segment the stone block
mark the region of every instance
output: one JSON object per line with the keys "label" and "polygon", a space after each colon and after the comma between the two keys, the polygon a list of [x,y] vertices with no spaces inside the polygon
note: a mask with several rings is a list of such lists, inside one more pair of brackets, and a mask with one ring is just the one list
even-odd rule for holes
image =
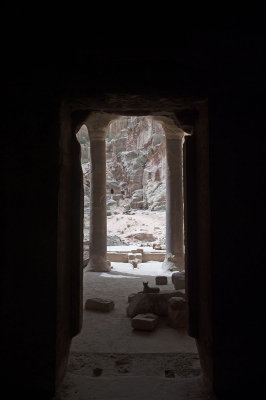
{"label": "stone block", "polygon": [[128,253],[128,262],[130,262],[132,260],[136,260],[138,262],[142,263],[142,254],[140,253],[134,253],[130,252],[132,253]]}
{"label": "stone block", "polygon": [[155,279],[155,283],[158,285],[167,285],[168,282],[167,277],[168,276],[156,276]]}
{"label": "stone block", "polygon": [[185,289],[185,271],[180,271],[182,272],[174,272],[171,277],[173,283],[176,290],[183,289]]}
{"label": "stone block", "polygon": [[139,314],[132,318],[131,322],[131,326],[135,329],[137,330],[152,331],[155,329],[158,323],[159,317],[156,315],[152,313],[148,313],[146,314]]}
{"label": "stone block", "polygon": [[128,261],[128,254],[126,253],[111,251],[113,252],[108,251],[107,254],[108,259],[112,262],[120,262],[127,263]]}
{"label": "stone block", "polygon": [[187,325],[187,313],[186,302],[184,298],[180,297],[173,297],[168,300],[168,317],[169,325],[174,328],[185,328]]}
{"label": "stone block", "polygon": [[155,261],[163,262],[165,257],[165,254],[162,252],[158,253],[152,252],[148,253],[144,253],[143,255],[142,262]]}
{"label": "stone block", "polygon": [[113,301],[108,299],[94,298],[90,298],[86,300],[85,305],[85,309],[90,310],[97,311],[108,312],[112,311],[114,307],[114,303]]}

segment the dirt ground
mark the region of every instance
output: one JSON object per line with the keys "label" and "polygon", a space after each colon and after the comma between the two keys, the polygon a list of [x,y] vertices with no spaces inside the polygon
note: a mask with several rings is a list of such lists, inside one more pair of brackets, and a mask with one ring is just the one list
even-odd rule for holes
{"label": "dirt ground", "polygon": [[[162,262],[150,262],[138,264],[138,268],[133,268],[131,263],[111,262],[111,271],[107,273],[83,271],[83,319],[82,330],[72,341],[66,374],[61,386],[54,400],[121,400],[172,400],[176,399],[183,400],[188,398],[200,400],[211,399],[204,387],[201,368],[195,340],[188,336],[186,329],[175,329],[169,326],[167,317],[160,317],[158,326],[152,332],[134,330],[131,325],[131,319],[127,316],[128,296],[142,290],[144,281],[148,281],[150,286],[155,286],[155,278],[158,274],[167,276],[167,285],[161,286],[161,290],[175,290],[171,278],[172,273],[162,271]],[[119,202],[119,206],[110,207],[111,215],[107,217],[107,235],[112,236],[118,236],[124,243],[127,250],[142,246],[144,251],[153,251],[152,246],[154,242],[165,245],[165,211],[131,210],[130,214],[126,214],[124,206],[129,203],[127,199]],[[85,303],[88,298],[98,298],[114,300],[115,307],[111,312],[98,312],[85,309]],[[138,233],[154,234],[154,241],[136,240],[131,236]],[[125,246],[112,246],[108,250],[118,250]]]}
{"label": "dirt ground", "polygon": [[140,244],[143,242],[134,239],[130,236],[136,233],[146,233],[153,234],[156,240],[152,241],[165,245],[165,236],[166,222],[165,211],[136,210],[131,210],[129,214],[125,214],[125,206],[129,204],[129,199],[121,200],[120,199],[119,206],[114,205],[109,208],[113,215],[107,217],[107,235],[111,236],[115,235],[119,236],[122,241],[127,244]]}

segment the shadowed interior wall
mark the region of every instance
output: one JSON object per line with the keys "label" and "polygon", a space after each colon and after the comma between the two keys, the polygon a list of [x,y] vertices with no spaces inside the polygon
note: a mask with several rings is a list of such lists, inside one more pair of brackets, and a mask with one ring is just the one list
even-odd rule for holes
{"label": "shadowed interior wall", "polygon": [[58,126],[59,120],[59,103],[48,93],[44,96],[39,96],[37,92],[23,82],[10,93],[10,98],[5,98],[10,107],[7,109],[5,123],[5,137],[3,157],[4,163],[4,184],[2,193],[3,203],[3,222],[4,234],[2,240],[2,260],[4,260],[1,271],[1,316],[2,324],[0,345],[1,349],[1,357],[4,367],[2,376],[12,389],[25,387],[53,389],[56,358],[55,354],[56,340],[55,329],[56,325],[57,271],[57,243],[59,168]]}
{"label": "shadowed interior wall", "polygon": [[214,357],[214,386],[219,393],[224,394],[241,392],[244,396],[253,395],[263,387],[263,353],[265,349],[263,342],[264,330],[264,319],[262,308],[264,303],[263,276],[262,265],[265,265],[263,238],[261,220],[265,214],[264,206],[265,196],[262,191],[262,184],[265,174],[264,158],[265,140],[254,126],[254,122],[262,119],[262,112],[259,91],[244,97],[244,86],[237,93],[229,91],[226,95],[221,95],[211,102],[209,117],[210,135],[211,222],[212,285]]}

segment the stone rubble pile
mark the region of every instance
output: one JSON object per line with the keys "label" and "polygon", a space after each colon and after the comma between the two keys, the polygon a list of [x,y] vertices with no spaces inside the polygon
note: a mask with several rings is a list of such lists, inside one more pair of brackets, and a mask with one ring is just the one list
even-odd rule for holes
{"label": "stone rubble pile", "polygon": [[[167,290],[155,292],[145,292],[145,284],[143,291],[129,295],[128,297],[127,316],[131,318],[131,325],[133,329],[147,331],[153,331],[158,325],[160,317],[167,317],[168,325],[175,329],[186,328],[187,326],[187,305],[185,297],[185,290],[184,288],[177,290]],[[154,282],[158,285],[167,285],[167,276],[156,276]],[[172,276],[172,282],[183,282],[182,280],[178,281],[180,277],[173,273]]]}

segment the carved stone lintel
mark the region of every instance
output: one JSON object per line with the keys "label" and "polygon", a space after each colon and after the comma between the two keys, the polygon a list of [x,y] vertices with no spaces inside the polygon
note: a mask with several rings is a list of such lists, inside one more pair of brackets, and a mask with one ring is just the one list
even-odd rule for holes
{"label": "carved stone lintel", "polygon": [[88,118],[85,123],[88,129],[90,140],[105,140],[106,136],[106,132],[108,127],[114,119],[115,120],[119,119],[122,117],[121,116],[114,114],[103,113],[97,112],[92,112]]}

